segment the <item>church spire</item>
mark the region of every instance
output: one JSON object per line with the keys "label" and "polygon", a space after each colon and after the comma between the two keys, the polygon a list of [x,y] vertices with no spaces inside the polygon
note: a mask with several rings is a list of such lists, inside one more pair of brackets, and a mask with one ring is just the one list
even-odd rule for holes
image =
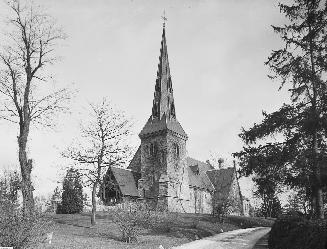
{"label": "church spire", "polygon": [[173,96],[172,80],[171,79],[168,55],[165,28],[165,22],[167,19],[163,17],[164,22],[163,24],[163,28],[161,46],[156,80],[154,96],[152,112],[152,119],[161,119],[164,117],[170,120],[172,119],[176,119],[174,99]]}
{"label": "church spire", "polygon": [[187,135],[180,124],[176,118],[175,107],[173,95],[172,81],[171,79],[169,63],[165,30],[165,22],[167,19],[163,17],[164,22],[163,27],[161,45],[158,68],[157,73],[154,96],[153,100],[152,113],[150,117],[145,125],[139,134],[140,138],[160,132],[164,132],[171,131],[175,134],[177,134],[187,140]]}

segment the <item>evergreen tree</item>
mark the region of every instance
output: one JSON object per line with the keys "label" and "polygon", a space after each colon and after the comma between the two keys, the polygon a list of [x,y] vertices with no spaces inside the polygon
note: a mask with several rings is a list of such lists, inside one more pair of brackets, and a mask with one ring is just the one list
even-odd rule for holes
{"label": "evergreen tree", "polygon": [[77,170],[72,168],[71,168],[67,170],[67,173],[64,179],[63,184],[62,200],[61,205],[58,206],[57,214],[58,213],[62,213],[69,214],[78,213],[82,212],[83,208],[83,201],[84,201],[82,181],[81,180],[81,176]]}
{"label": "evergreen tree", "polygon": [[[240,136],[247,146],[241,152],[233,154],[241,159],[242,173],[246,175],[254,174],[267,177],[266,172],[277,182],[294,187],[304,188],[310,194],[315,217],[320,219],[324,218],[323,205],[323,182],[321,176],[322,167],[326,161],[327,149],[327,97],[326,93],[327,55],[327,0],[293,0],[291,4],[279,4],[280,10],[290,22],[282,27],[273,27],[274,31],[279,35],[284,43],[284,47],[273,52],[266,63],[270,68],[272,72],[271,78],[281,80],[281,88],[288,86],[291,96],[291,104],[284,104],[279,110],[269,114],[263,113],[264,119],[260,124],[256,124],[248,130],[243,130]],[[261,140],[279,134],[281,140],[256,146]]]}

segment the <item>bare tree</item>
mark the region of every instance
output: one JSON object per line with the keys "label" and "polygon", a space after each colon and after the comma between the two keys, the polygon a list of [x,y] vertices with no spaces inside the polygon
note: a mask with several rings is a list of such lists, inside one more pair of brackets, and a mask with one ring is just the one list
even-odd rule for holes
{"label": "bare tree", "polygon": [[19,125],[19,132],[17,137],[19,149],[19,159],[22,181],[23,206],[25,215],[30,215],[34,208],[33,189],[31,178],[32,164],[32,159],[29,159],[26,153],[31,124],[40,124],[46,126],[53,126],[53,115],[65,109],[65,101],[69,99],[69,94],[67,89],[55,91],[49,93],[44,86],[49,79],[47,72],[48,66],[54,63],[56,59],[54,52],[58,41],[65,39],[62,31],[56,27],[54,20],[48,15],[44,14],[39,8],[32,4],[23,4],[18,0],[10,0],[7,5],[11,11],[11,15],[8,19],[8,32],[2,38],[2,45],[0,53],[0,87],[1,101],[0,118]]}
{"label": "bare tree", "polygon": [[81,136],[77,144],[70,147],[63,154],[64,157],[72,159],[80,165],[80,171],[86,178],[86,185],[92,187],[92,209],[91,224],[95,226],[96,200],[97,190],[100,185],[104,175],[109,167],[122,165],[130,157],[130,147],[126,144],[126,139],[130,134],[131,123],[124,115],[122,112],[115,110],[105,98],[98,104],[90,104],[90,121],[83,123],[81,130]]}

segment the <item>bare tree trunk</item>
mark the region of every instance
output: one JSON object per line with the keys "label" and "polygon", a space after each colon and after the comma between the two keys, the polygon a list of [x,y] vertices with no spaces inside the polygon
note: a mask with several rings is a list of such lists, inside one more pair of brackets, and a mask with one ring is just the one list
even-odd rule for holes
{"label": "bare tree trunk", "polygon": [[92,226],[96,224],[95,216],[96,214],[96,194],[98,183],[100,183],[101,177],[101,166],[104,154],[104,146],[105,148],[103,132],[101,129],[102,134],[101,141],[102,141],[102,145],[100,155],[98,156],[97,167],[97,176],[95,181],[93,185],[92,194],[92,207],[91,224]]}
{"label": "bare tree trunk", "polygon": [[23,199],[23,208],[24,216],[28,217],[32,215],[34,212],[34,200],[33,193],[34,187],[33,189],[31,178],[32,164],[32,160],[27,158],[26,148],[27,146],[27,142],[29,131],[29,123],[24,122],[26,123],[22,124],[20,124],[20,133],[18,137],[19,153],[19,160],[21,172],[22,182],[21,186]]}
{"label": "bare tree trunk", "polygon": [[93,185],[92,192],[92,209],[91,220],[91,224],[93,227],[96,223],[95,217],[96,213],[96,191],[98,183],[96,181]]}

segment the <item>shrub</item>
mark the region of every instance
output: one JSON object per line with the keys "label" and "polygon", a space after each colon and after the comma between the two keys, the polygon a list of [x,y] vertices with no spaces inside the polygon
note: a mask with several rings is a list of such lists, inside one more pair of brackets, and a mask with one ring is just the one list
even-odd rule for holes
{"label": "shrub", "polygon": [[230,196],[224,197],[226,196],[219,196],[222,194],[219,194],[215,199],[213,202],[213,213],[212,213],[214,217],[218,217],[218,220],[223,223],[224,223],[227,216],[233,212],[240,212],[241,208],[242,208],[239,203],[235,198],[233,198]]}
{"label": "shrub", "polygon": [[5,176],[0,178],[0,247],[13,247],[14,249],[29,248],[35,248],[37,244],[38,244],[44,240],[44,235],[51,229],[51,224],[48,219],[43,218],[38,212],[38,208],[35,209],[34,215],[27,217],[23,216],[22,208],[20,206],[17,199],[20,182],[18,174],[14,172],[14,173],[5,174]]}
{"label": "shrub", "polygon": [[141,228],[139,227],[146,224],[147,217],[147,213],[144,209],[139,209],[137,205],[130,205],[128,206],[120,207],[116,207],[110,211],[112,214],[113,220],[118,226],[122,234],[122,238],[121,236],[122,241],[127,242],[129,243],[133,241],[137,241],[137,237]]}
{"label": "shrub", "polygon": [[164,211],[153,210],[145,204],[141,203],[133,202],[135,203],[126,203],[120,207],[116,207],[110,210],[111,216],[113,220],[118,226],[122,234],[122,241],[128,242],[137,241],[137,238],[142,228],[150,229],[160,233],[165,233],[169,232],[173,224],[176,219],[176,214],[169,213]]}
{"label": "shrub", "polygon": [[273,226],[274,223],[274,219],[267,219],[256,217],[235,216],[228,216],[227,219],[228,222],[232,224],[234,224],[242,228],[262,227],[269,227]]}
{"label": "shrub", "polygon": [[0,203],[0,246],[5,247],[13,247],[14,249],[27,248],[32,248],[36,245],[40,243],[44,239],[44,235],[50,230],[51,225],[48,220],[43,218],[38,214],[28,218],[24,217],[20,208],[16,205],[10,202],[2,200]]}
{"label": "shrub", "polygon": [[298,216],[283,216],[278,219],[273,226],[269,236],[269,241],[268,241],[270,249],[281,249],[285,248],[290,249],[325,249],[327,245],[327,221],[311,221],[307,220],[302,217]]}

